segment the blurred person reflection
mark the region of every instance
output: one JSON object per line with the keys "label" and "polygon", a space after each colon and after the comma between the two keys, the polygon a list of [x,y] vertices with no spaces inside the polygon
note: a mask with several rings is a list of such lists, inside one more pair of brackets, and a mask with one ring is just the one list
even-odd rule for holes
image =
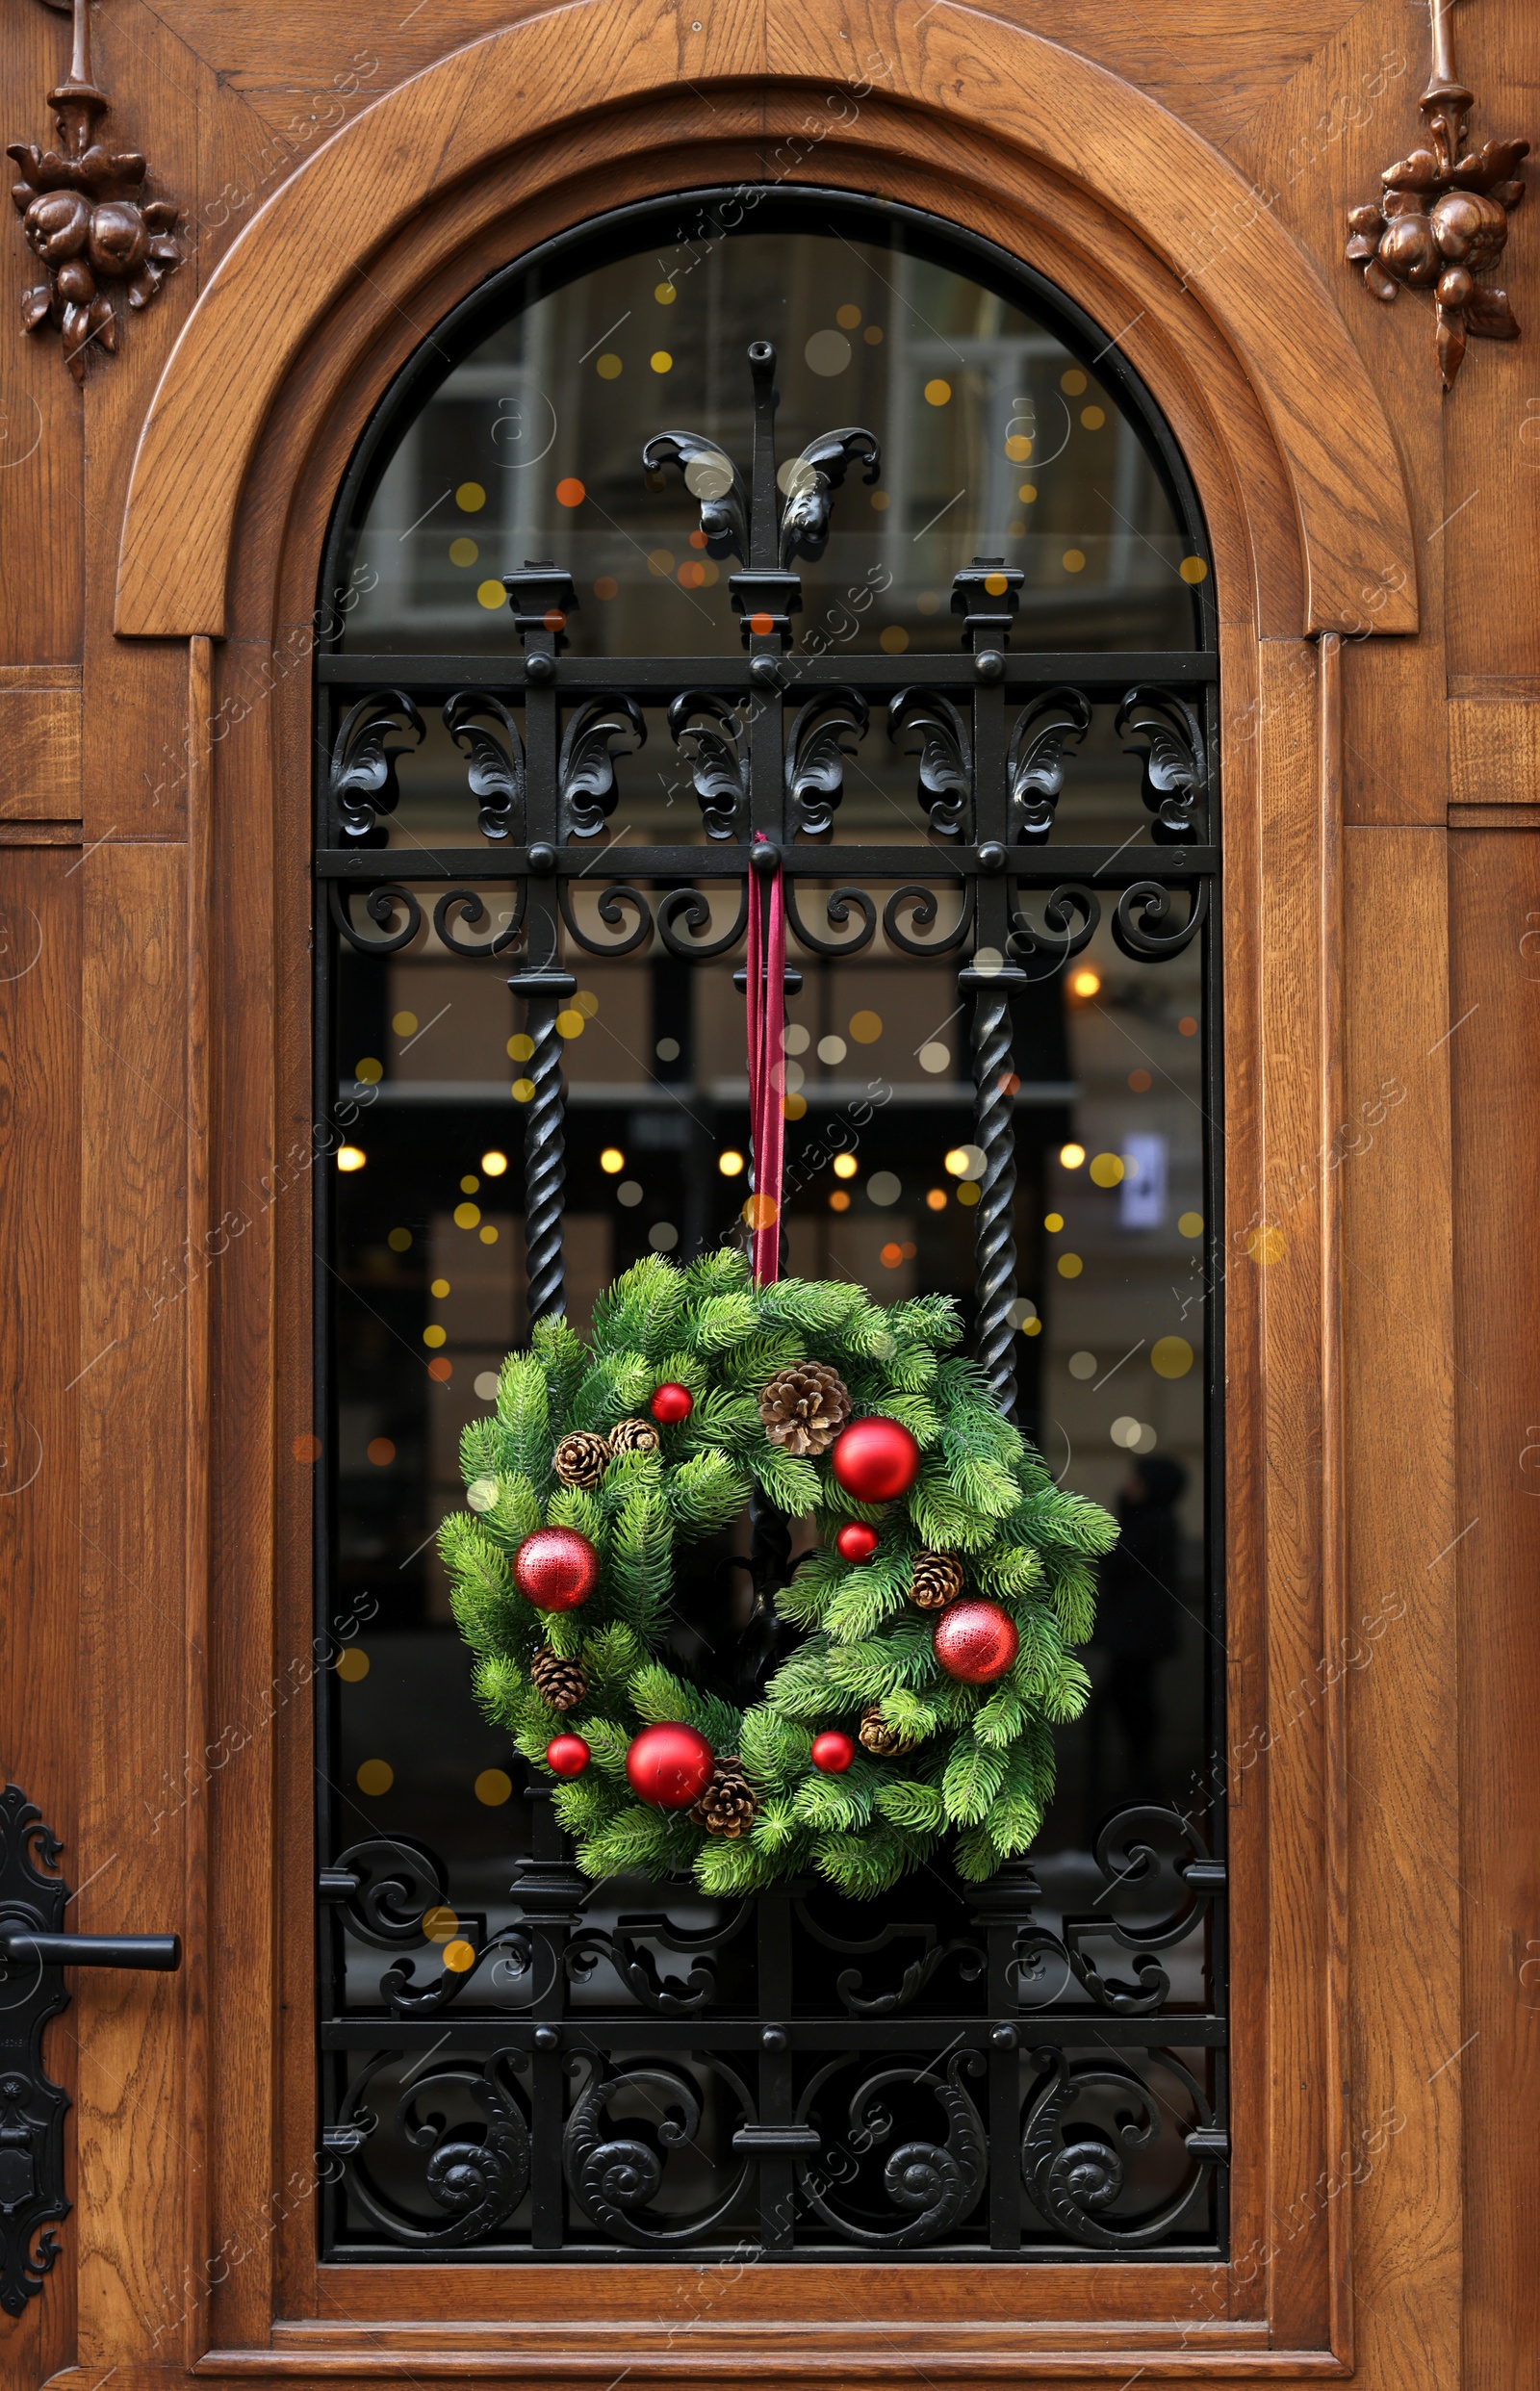
{"label": "blurred person reflection", "polygon": [[[1178,1586],[1181,1545],[1176,1507],[1188,1484],[1188,1470],[1177,1460],[1157,1453],[1134,1458],[1118,1495],[1119,1539],[1102,1565],[1092,1652],[1104,1658],[1094,1672],[1088,1751],[1088,1807],[1091,1819],[1130,1800],[1160,1800],[1155,1757],[1162,1720],[1158,1692],[1158,1668],[1179,1650]],[[1124,1771],[1120,1791],[1110,1797],[1111,1773],[1104,1774],[1108,1720],[1116,1723],[1123,1748]]]}

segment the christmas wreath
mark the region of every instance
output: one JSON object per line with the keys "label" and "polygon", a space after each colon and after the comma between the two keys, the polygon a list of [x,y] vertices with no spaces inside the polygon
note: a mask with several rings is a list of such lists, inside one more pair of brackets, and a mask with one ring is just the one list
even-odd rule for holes
{"label": "christmas wreath", "polygon": [[[553,1786],[555,1806],[588,1876],[692,1874],[706,1893],[734,1894],[815,1869],[849,1895],[875,1895],[948,1842],[959,1873],[978,1881],[1033,1843],[1054,1785],[1052,1727],[1084,1708],[1089,1680],[1072,1648],[1091,1633],[1095,1557],[1117,1532],[1103,1508],[1061,1488],[956,1348],[962,1327],[952,1299],[929,1294],[884,1308],[857,1285],[791,1279],[756,1283],[743,1253],[725,1247],[683,1268],[650,1256],[598,1298],[590,1342],[552,1317],[501,1367],[495,1411],[466,1427],[461,1447],[469,1507],[445,1520],[440,1540],[481,1705]],[[755,1489],[784,1515],[812,1521],[817,1540],[776,1599],[780,1617],[805,1633],[757,1703],[743,1710],[665,1662],[677,1549],[727,1529]]]}

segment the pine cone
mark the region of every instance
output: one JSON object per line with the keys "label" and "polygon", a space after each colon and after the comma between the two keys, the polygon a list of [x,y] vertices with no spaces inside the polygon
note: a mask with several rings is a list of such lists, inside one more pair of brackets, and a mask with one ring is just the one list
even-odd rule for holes
{"label": "pine cone", "polygon": [[819,1455],[827,1451],[851,1415],[853,1403],[835,1370],[815,1361],[804,1361],[781,1371],[768,1381],[758,1399],[759,1415],[769,1440],[797,1456]]}
{"label": "pine cone", "polygon": [[688,1815],[709,1833],[735,1840],[752,1826],[759,1805],[736,1754],[716,1760],[711,1784]]}
{"label": "pine cone", "polygon": [[915,1555],[909,1596],[911,1603],[922,1609],[939,1609],[951,1603],[962,1592],[964,1580],[963,1565],[956,1555],[922,1550]]}
{"label": "pine cone", "polygon": [[631,1452],[654,1453],[659,1449],[660,1440],[657,1427],[652,1421],[639,1418],[628,1418],[619,1422],[609,1433],[607,1444],[609,1455],[613,1457]]}
{"label": "pine cone", "polygon": [[568,1487],[591,1489],[601,1483],[611,1451],[605,1438],[588,1431],[575,1430],[562,1437],[555,1447],[552,1458],[553,1472],[559,1482]]}
{"label": "pine cone", "polygon": [[863,1711],[858,1731],[859,1741],[866,1751],[876,1757],[885,1758],[896,1756],[912,1748],[913,1739],[887,1725],[884,1719],[879,1706],[872,1705]]}
{"label": "pine cone", "polygon": [[577,1707],[585,1699],[588,1689],[585,1674],[578,1661],[558,1655],[548,1646],[540,1646],[533,1655],[530,1665],[531,1678],[537,1689],[553,1710],[563,1713]]}

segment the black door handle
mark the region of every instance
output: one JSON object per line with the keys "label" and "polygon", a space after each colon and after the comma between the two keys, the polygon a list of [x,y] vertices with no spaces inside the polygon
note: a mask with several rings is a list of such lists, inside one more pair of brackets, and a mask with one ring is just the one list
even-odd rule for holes
{"label": "black door handle", "polygon": [[181,1938],[172,1935],[104,1936],[42,1932],[24,1927],[0,1927],[0,1962],[7,1966],[38,1963],[50,1967],[114,1967],[169,1972],[181,1967]]}
{"label": "black door handle", "polygon": [[181,1967],[182,1945],[176,1935],[75,1935],[63,1930],[71,1892],[58,1866],[63,1848],[20,1787],[7,1784],[0,1792],[0,2311],[18,2318],[42,2287],[61,2247],[51,2225],[70,2213],[65,2187],[64,2120],[69,2096],[47,2075],[40,2046],[47,2022],[69,2005],[64,1970],[83,1967],[171,1971]]}

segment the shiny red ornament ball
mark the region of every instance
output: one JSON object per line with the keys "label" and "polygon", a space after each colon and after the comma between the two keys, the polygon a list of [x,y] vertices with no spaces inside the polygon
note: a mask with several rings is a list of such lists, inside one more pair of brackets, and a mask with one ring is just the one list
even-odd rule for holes
{"label": "shiny red ornament ball", "polygon": [[575,1530],[558,1527],[540,1530],[527,1536],[518,1549],[512,1568],[519,1589],[534,1607],[549,1613],[576,1609],[589,1599],[597,1581],[600,1558],[592,1542]]}
{"label": "shiny red ornament ball", "polygon": [[663,1722],[645,1729],[633,1740],[627,1751],[626,1773],[632,1789],[641,1800],[660,1809],[673,1811],[693,1808],[711,1783],[715,1759],[706,1739],[688,1725]]}
{"label": "shiny red ornament ball", "polygon": [[877,1548],[880,1540],[877,1531],[869,1525],[860,1522],[850,1522],[840,1528],[835,1538],[836,1552],[847,1561],[859,1563],[868,1558]]}
{"label": "shiny red ornament ball", "polygon": [[652,1397],[649,1407],[654,1418],[661,1424],[674,1424],[686,1419],[694,1409],[694,1400],[689,1390],[681,1384],[670,1382],[659,1386]]}
{"label": "shiny red ornament ball", "polygon": [[954,1680],[967,1684],[988,1684],[1004,1675],[1015,1659],[1020,1640],[1014,1622],[1000,1605],[984,1599],[956,1602],[938,1615],[933,1631],[933,1648],[939,1665]]}
{"label": "shiny red ornament ball", "polygon": [[832,1447],[831,1465],[837,1483],[858,1501],[880,1504],[899,1498],[913,1485],[921,1465],[920,1450],[912,1434],[897,1421],[878,1416],[855,1420],[841,1431]]}
{"label": "shiny red ornament ball", "polygon": [[811,1746],[811,1757],[814,1766],[826,1773],[842,1773],[850,1767],[856,1756],[856,1744],[850,1736],[838,1731],[824,1731],[814,1737]]}
{"label": "shiny red ornament ball", "polygon": [[556,1774],[565,1778],[576,1777],[585,1769],[591,1759],[590,1747],[582,1737],[574,1733],[563,1733],[552,1738],[547,1747],[546,1756],[548,1763]]}

